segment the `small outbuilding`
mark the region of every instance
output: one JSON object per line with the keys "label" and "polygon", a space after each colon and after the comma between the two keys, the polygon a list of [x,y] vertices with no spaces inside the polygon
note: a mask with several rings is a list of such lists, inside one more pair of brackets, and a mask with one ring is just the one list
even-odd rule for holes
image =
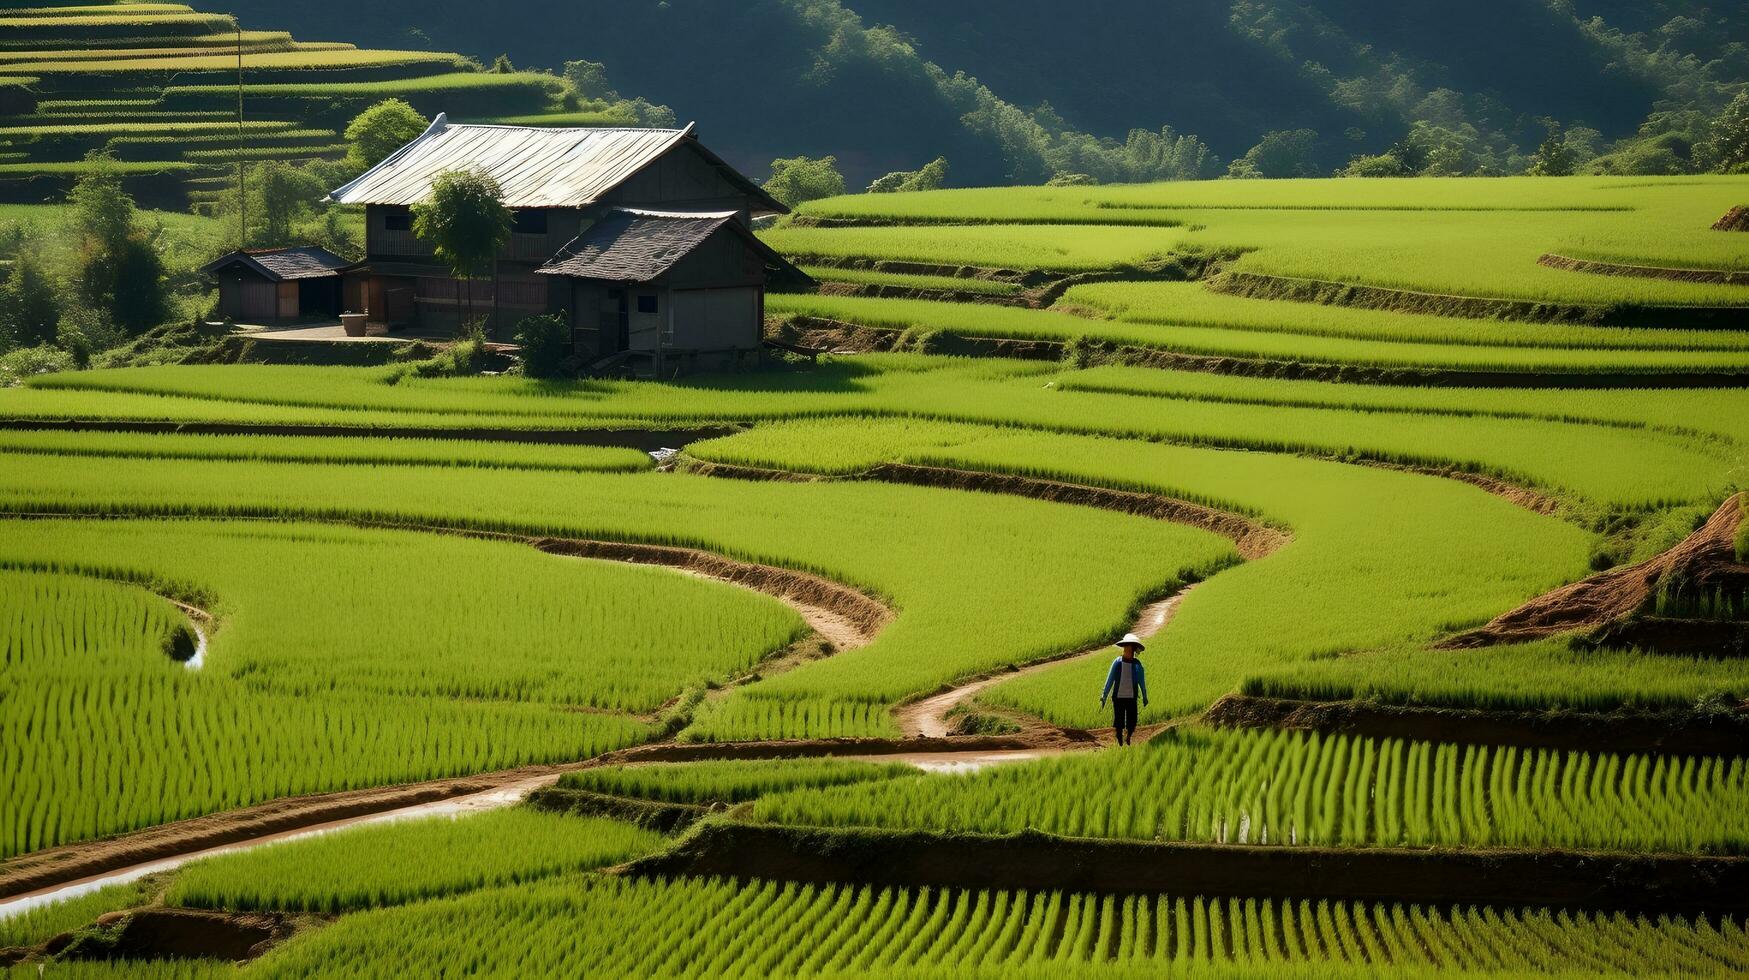
{"label": "small outbuilding", "polygon": [[342,312],[342,281],[340,270],[350,264],[343,258],[317,245],[285,248],[232,251],[200,269],[219,285],[219,314],[235,322],[254,323],[283,322],[315,317],[334,318]]}

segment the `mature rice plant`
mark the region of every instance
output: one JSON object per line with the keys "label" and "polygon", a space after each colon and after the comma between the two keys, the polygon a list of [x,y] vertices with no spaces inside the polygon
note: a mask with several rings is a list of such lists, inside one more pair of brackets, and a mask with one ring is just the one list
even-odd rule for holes
{"label": "mature rice plant", "polygon": [[[1545,252],[1663,266],[1746,268],[1742,245],[1707,230],[1712,221],[1743,197],[1743,177],[1620,180],[1592,177],[1563,179],[1351,181],[1337,180],[1272,181],[1264,188],[1204,181],[1087,188],[1008,188],[835,198],[806,204],[804,215],[875,218],[915,225],[895,228],[778,229],[776,240],[791,248],[791,235],[816,248],[850,249],[846,242],[880,240],[887,251],[861,246],[860,252],[898,259],[915,234],[931,232],[939,242],[968,231],[962,254],[980,230],[914,227],[946,221],[1186,227],[1175,248],[1243,254],[1235,268],[1274,275],[1361,283],[1444,294],[1599,304],[1749,305],[1749,295],[1737,287],[1590,275],[1542,268],[1534,261]],[[1073,254],[1057,264],[1090,258],[1101,235],[1063,237]],[[955,255],[946,244],[934,246],[937,254]]]}
{"label": "mature rice plant", "polygon": [[[1492,964],[1519,972],[1611,971],[1722,974],[1749,967],[1741,924],[1730,918],[1639,917],[1622,914],[1557,914],[1541,910],[1446,909],[1350,903],[1139,896],[1129,900],[1078,894],[868,888],[706,880],[655,881],[582,877],[353,915],[271,953],[247,971],[271,977],[327,976],[336,972],[424,975],[465,959],[472,971],[639,976],[679,973],[704,976],[1132,976],[1138,973],[1196,976],[1419,976]],[[635,925],[656,916],[663,922],[661,937],[646,934]],[[1293,941],[1273,946],[1265,917]],[[1428,943],[1428,933],[1450,938]]]}
{"label": "mature rice plant", "polygon": [[[11,854],[294,794],[455,775],[531,762],[582,758],[640,740],[652,730],[646,717],[680,692],[745,670],[804,629],[797,616],[774,600],[669,572],[548,556],[522,546],[442,536],[285,524],[44,521],[18,522],[0,540],[0,565],[54,572],[44,577],[5,574],[6,635],[27,637],[0,673],[0,698],[7,704],[0,747],[6,834],[0,852]],[[69,590],[62,585],[75,572],[194,598],[219,620],[201,669],[192,672],[161,652],[173,609],[136,587],[104,584]]]}
{"label": "mature rice plant", "polygon": [[553,876],[616,864],[657,850],[666,841],[661,835],[613,820],[559,815],[521,807],[473,815],[431,817],[345,829],[210,858],[180,869],[165,896],[166,904],[219,909],[304,911],[328,914],[407,903],[503,885],[524,884]]}
{"label": "mature rice plant", "polygon": [[1647,756],[1472,746],[1273,731],[1194,730],[1168,733],[1137,749],[1068,756],[1020,766],[998,766],[967,776],[918,775],[882,782],[804,788],[762,796],[753,805],[754,820],[821,826],[869,826],[954,832],[1007,833],[1028,829],[1073,836],[1284,846],[1558,847],[1584,850],[1749,854],[1749,767],[1743,760],[1715,757]]}
{"label": "mature rice plant", "polygon": [[[617,538],[707,548],[747,559],[817,572],[890,598],[901,613],[871,645],[799,667],[716,702],[735,732],[697,732],[710,737],[744,737],[742,698],[782,701],[786,732],[805,726],[816,735],[891,734],[890,704],[959,678],[1098,642],[1120,630],[1136,603],[1185,579],[1204,576],[1234,560],[1230,542],[1199,529],[1010,497],[976,497],[935,489],[863,484],[759,484],[659,474],[601,474],[176,460],[38,457],[27,466],[0,466],[0,508],[78,512],[293,517],[299,515],[453,525],[538,534]],[[445,681],[383,664],[385,683],[441,686]],[[654,698],[660,683],[627,667],[623,683]],[[580,681],[572,690],[610,704],[622,694]],[[541,689],[555,682],[546,669],[506,690]],[[530,624],[515,632],[557,643],[555,631]],[[298,683],[321,684],[321,672],[287,671]],[[1013,616],[1012,601],[1028,595],[1030,616]]]}
{"label": "mature rice plant", "polygon": [[[501,379],[415,379],[384,370],[244,366],[149,368],[43,376],[26,388],[0,390],[0,416],[138,418],[473,428],[560,428],[636,424],[682,425],[705,421],[860,415],[905,416],[1262,450],[1367,456],[1402,463],[1469,468],[1578,493],[1602,503],[1639,508],[1718,498],[1743,457],[1734,436],[1749,429],[1749,393],[1708,389],[1644,392],[1433,390],[1216,377],[1178,372],[1087,373],[1101,389],[1128,385],[1156,397],[1137,397],[1105,390],[1064,391],[1079,375],[1045,378],[1053,366],[1009,361],[971,362],[889,355],[845,360],[814,373],[741,376],[675,385],[649,383],[553,385]],[[1636,431],[1649,422],[1725,435],[1725,439],[1696,440],[1677,433]],[[1642,461],[1633,468],[1614,464],[1625,457]]]}

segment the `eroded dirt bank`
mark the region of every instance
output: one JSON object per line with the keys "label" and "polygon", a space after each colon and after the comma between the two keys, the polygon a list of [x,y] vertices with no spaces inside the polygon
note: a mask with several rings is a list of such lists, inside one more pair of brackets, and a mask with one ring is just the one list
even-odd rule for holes
{"label": "eroded dirt bank", "polygon": [[676,849],[623,866],[618,873],[640,876],[713,876],[802,882],[996,889],[1060,890],[1116,894],[1162,893],[1216,897],[1272,897],[1438,904],[1526,905],[1663,914],[1749,912],[1749,859],[1648,856],[1547,851],[1494,851],[1163,843],[1065,838],[1031,832],[1001,836],[806,828],[715,822],[702,825]]}
{"label": "eroded dirt bank", "polygon": [[1466,631],[1439,644],[1442,648],[1459,649],[1530,640],[1560,633],[1600,628],[1643,610],[1663,582],[1680,582],[1685,587],[1709,588],[1716,580],[1741,580],[1749,576],[1749,567],[1736,562],[1734,538],[1742,516],[1742,493],[1728,498],[1700,528],[1670,550],[1640,563],[1606,571],[1539,596],[1473,630]]}
{"label": "eroded dirt bank", "polygon": [[1749,285],[1749,272],[1730,270],[1664,267],[1581,259],[1552,253],[1546,253],[1538,257],[1537,264],[1552,269],[1591,274],[1652,279],[1703,284]]}
{"label": "eroded dirt bank", "polygon": [[[1502,388],[1558,388],[1575,389],[1741,387],[1749,383],[1749,372],[1734,370],[1552,372],[1373,366],[1191,353],[1081,338],[1075,347],[1088,364],[1115,365],[1265,379],[1418,387]],[[950,356],[1066,362],[1071,346],[1064,341],[960,335],[946,330],[917,333],[889,327],[876,327],[813,316],[800,315],[767,322],[768,337],[804,349],[850,354],[904,350]],[[1057,312],[1077,312],[1057,306]]]}

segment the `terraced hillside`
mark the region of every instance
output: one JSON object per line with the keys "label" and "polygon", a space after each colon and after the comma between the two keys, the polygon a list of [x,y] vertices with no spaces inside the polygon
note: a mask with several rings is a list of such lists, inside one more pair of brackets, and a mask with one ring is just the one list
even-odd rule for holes
{"label": "terraced hillside", "polygon": [[[225,179],[225,167],[238,161],[334,159],[345,153],[340,134],[349,118],[380,99],[401,97],[428,114],[489,118],[545,115],[554,108],[563,83],[552,75],[532,72],[489,73],[462,56],[444,52],[360,48],[340,41],[302,41],[283,31],[248,30],[229,14],[200,12],[181,4],[107,0],[91,3],[47,4],[20,0],[0,8],[0,198],[22,203],[52,199],[71,182],[87,152],[108,152],[124,163],[135,193],[156,204],[174,204],[191,193],[199,200]],[[566,125],[630,121],[603,103],[566,109]]]}
{"label": "terraced hillside", "polygon": [[[655,381],[454,374],[454,359],[351,367],[195,363],[42,375],[0,392],[0,855],[0,955],[51,975],[775,975],[1020,976],[1733,975],[1749,967],[1749,536],[1744,519],[1749,453],[1749,235],[1710,227],[1749,196],[1749,177],[1666,180],[1551,179],[1247,182],[933,192],[824,199],[762,235],[822,279],[819,291],[768,296],[768,332],[785,350],[757,372]],[[1148,684],[1134,746],[1117,747],[1102,690],[1118,636],[1142,635]],[[661,939],[633,928],[657,910]]]}

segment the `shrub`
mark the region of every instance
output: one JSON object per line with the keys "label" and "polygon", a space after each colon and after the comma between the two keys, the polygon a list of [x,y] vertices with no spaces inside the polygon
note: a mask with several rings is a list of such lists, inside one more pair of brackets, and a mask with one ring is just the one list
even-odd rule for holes
{"label": "shrub", "polygon": [[556,378],[566,374],[572,351],[569,325],[562,316],[549,314],[522,319],[516,333],[516,340],[522,347],[522,363],[525,375],[540,378]]}
{"label": "shrub", "polygon": [[63,350],[45,344],[33,347],[21,348],[0,356],[0,387],[16,385],[26,378],[34,375],[72,370],[75,366],[72,356]]}
{"label": "shrub", "polygon": [[790,207],[812,200],[840,195],[845,192],[844,178],[836,167],[836,158],[832,156],[817,158],[799,156],[792,158],[782,158],[772,161],[770,177],[762,188],[778,201]]}
{"label": "shrub", "polygon": [[1410,170],[1399,156],[1393,153],[1386,153],[1375,155],[1356,155],[1337,175],[1343,177],[1376,178],[1402,177],[1410,175]]}
{"label": "shrub", "polygon": [[61,311],[59,288],[35,250],[27,248],[18,252],[9,277],[0,290],[0,339],[9,338],[10,343],[20,346],[34,346],[53,339]]}
{"label": "shrub", "polygon": [[407,102],[398,98],[390,98],[377,103],[355,117],[343,133],[350,146],[347,162],[356,172],[366,170],[421,134],[427,127],[427,121]]}

